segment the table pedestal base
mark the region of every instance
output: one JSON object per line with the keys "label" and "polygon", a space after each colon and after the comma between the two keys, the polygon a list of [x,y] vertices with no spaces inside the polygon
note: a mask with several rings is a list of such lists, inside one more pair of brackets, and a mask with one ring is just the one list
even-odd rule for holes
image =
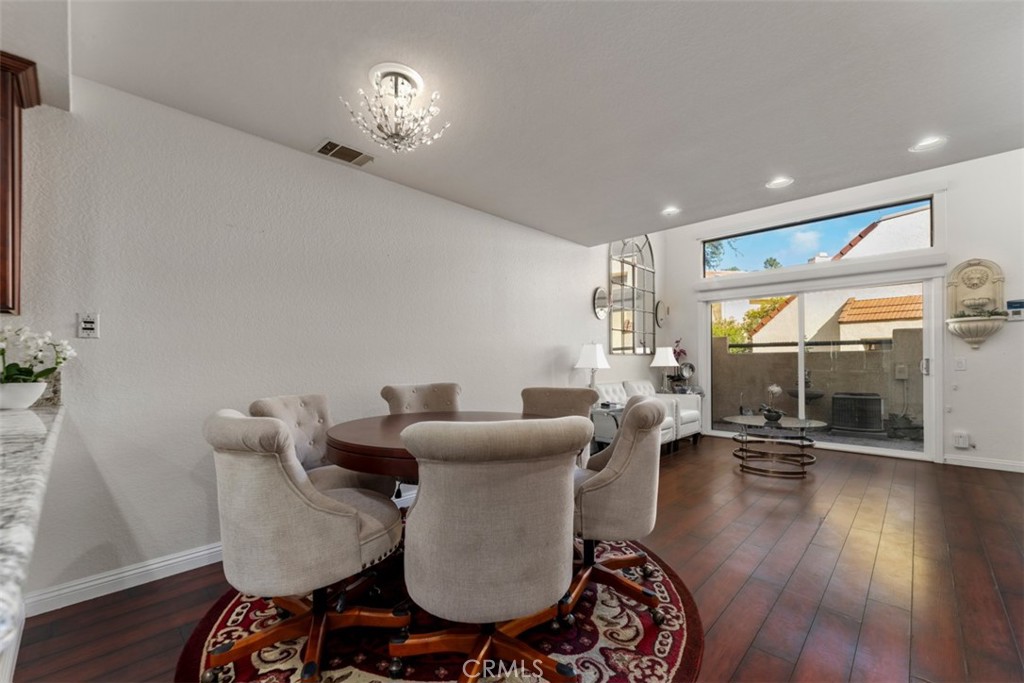
{"label": "table pedestal base", "polygon": [[803,435],[791,437],[772,437],[751,435],[744,432],[731,437],[740,445],[733,451],[733,456],[740,460],[740,471],[748,473],[772,477],[793,479],[806,477],[806,467],[815,463],[817,458],[805,450],[816,445],[813,440]]}

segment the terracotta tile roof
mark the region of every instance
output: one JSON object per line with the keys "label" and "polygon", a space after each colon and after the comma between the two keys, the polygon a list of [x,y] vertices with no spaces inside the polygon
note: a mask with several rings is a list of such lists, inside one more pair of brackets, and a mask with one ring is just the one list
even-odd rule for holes
{"label": "terracotta tile roof", "polygon": [[903,320],[912,320],[923,319],[923,297],[919,295],[858,300],[854,298],[848,299],[842,308],[839,318],[839,324]]}
{"label": "terracotta tile roof", "polygon": [[797,298],[794,296],[790,296],[778,304],[769,314],[762,318],[760,320],[750,333],[751,337],[762,329],[782,311],[790,303]]}
{"label": "terracotta tile roof", "polygon": [[872,223],[862,230],[856,235],[842,248],[832,257],[833,262],[840,260],[861,241],[875,229],[881,222],[925,210],[930,210],[930,205],[913,209],[884,216],[877,221]]}

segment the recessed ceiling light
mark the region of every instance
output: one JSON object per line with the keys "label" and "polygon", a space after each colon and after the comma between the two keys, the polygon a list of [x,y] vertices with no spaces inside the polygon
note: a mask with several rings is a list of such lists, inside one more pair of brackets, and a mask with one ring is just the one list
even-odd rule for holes
{"label": "recessed ceiling light", "polygon": [[790,185],[794,182],[794,178],[787,176],[777,176],[765,184],[765,187],[771,189],[778,189],[786,187]]}
{"label": "recessed ceiling light", "polygon": [[908,148],[908,151],[916,153],[929,151],[943,147],[948,141],[948,137],[943,135],[931,135],[922,139],[912,146]]}
{"label": "recessed ceiling light", "polygon": [[668,206],[662,210],[661,213],[664,216],[672,216],[677,214],[680,212],[680,208],[673,206]]}

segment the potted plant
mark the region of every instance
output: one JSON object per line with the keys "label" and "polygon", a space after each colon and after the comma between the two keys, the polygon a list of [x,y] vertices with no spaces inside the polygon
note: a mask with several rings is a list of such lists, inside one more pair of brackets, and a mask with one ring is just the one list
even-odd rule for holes
{"label": "potted plant", "polygon": [[999,330],[1008,318],[1008,311],[995,309],[987,310],[959,310],[950,318],[946,320],[947,327],[951,333],[962,338],[973,348],[977,348],[990,336]]}
{"label": "potted plant", "polygon": [[0,331],[0,403],[0,409],[26,409],[36,402],[45,390],[47,384],[45,380],[56,372],[60,365],[77,355],[66,340],[55,341],[49,331],[43,334],[33,333],[27,326],[15,329],[6,325]]}
{"label": "potted plant", "polygon": [[681,367],[687,355],[686,350],[681,346],[682,340],[676,339],[672,351],[674,357],[677,363],[680,364],[680,369],[677,369],[676,373],[668,376],[667,378],[672,384],[674,390],[678,383],[684,383],[688,378],[684,376]]}
{"label": "potted plant", "polygon": [[774,408],[774,399],[782,394],[782,389],[777,383],[772,383],[767,387],[768,403],[761,403],[760,410],[767,424],[768,423],[777,423],[783,417],[785,413],[778,409]]}

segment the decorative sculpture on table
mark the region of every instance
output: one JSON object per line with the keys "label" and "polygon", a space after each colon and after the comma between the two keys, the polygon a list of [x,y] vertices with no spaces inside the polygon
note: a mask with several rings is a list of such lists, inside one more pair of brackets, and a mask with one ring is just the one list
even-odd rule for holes
{"label": "decorative sculpture on table", "polygon": [[992,261],[981,259],[971,259],[960,264],[951,272],[947,285],[947,307],[949,318],[945,321],[950,332],[964,339],[973,348],[977,348],[992,334],[999,330],[1007,318],[1008,313],[1000,308],[1003,302],[1003,283],[1005,278],[1000,267]]}

